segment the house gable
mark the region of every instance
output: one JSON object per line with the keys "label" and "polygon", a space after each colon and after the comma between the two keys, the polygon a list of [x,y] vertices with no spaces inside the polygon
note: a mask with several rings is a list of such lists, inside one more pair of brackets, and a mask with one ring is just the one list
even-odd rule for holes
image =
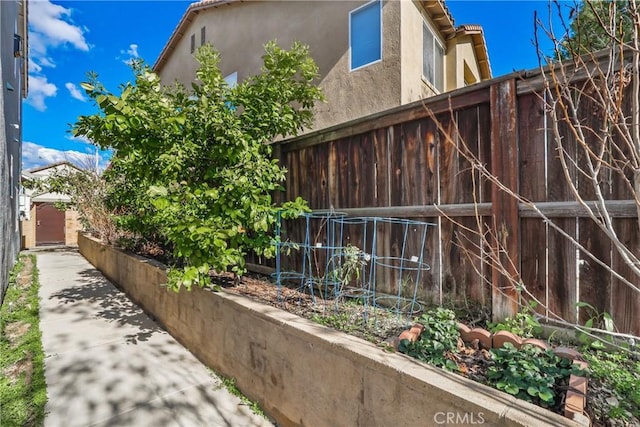
{"label": "house gable", "polygon": [[[350,1],[313,0],[303,2],[270,1],[205,0],[189,6],[162,51],[153,68],[165,85],[178,81],[187,86],[195,77],[197,64],[192,52],[202,43],[211,43],[221,54],[220,70],[224,76],[236,75],[238,82],[260,72],[264,43],[275,39],[282,48],[289,48],[295,40],[309,46],[311,55],[319,66],[320,77],[318,82],[328,102],[316,104],[314,128],[307,131],[324,128],[401,105],[446,90],[464,85],[457,80],[458,70],[447,70],[448,63],[443,58],[430,66],[439,71],[438,77],[442,83],[428,85],[423,77],[423,23],[427,23],[433,29],[444,55],[456,54],[457,49],[449,49],[450,42],[459,34],[449,11],[443,1],[411,1],[368,0]],[[380,60],[362,62],[353,68],[350,27],[353,12],[376,2],[380,3],[382,40]],[[482,55],[473,54],[465,56],[469,62]],[[473,64],[469,68],[472,74],[480,66]],[[457,61],[452,61],[452,67],[461,67]],[[486,74],[478,71],[478,78],[483,79]],[[487,50],[479,43],[478,52]],[[472,37],[468,31],[464,37]],[[238,27],[243,31],[236,34]],[[469,43],[472,48],[477,43]]]}

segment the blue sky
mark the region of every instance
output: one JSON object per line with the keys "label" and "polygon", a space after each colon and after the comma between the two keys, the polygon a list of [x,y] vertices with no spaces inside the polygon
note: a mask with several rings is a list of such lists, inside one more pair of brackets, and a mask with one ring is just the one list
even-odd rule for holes
{"label": "blue sky", "polygon": [[[31,0],[29,6],[30,40],[29,96],[24,105],[23,124],[23,168],[27,169],[66,159],[86,164],[87,154],[95,154],[95,148],[85,141],[73,139],[68,131],[79,115],[91,114],[97,111],[79,86],[88,71],[95,71],[109,90],[116,91],[119,84],[132,80],[132,75],[127,63],[131,58],[140,57],[153,64],[188,6],[190,1],[73,1]],[[533,42],[534,10],[538,10],[543,21],[548,22],[548,1],[518,1],[514,0],[492,1],[448,0],[447,4],[457,24],[480,24],[484,28],[493,75],[498,76],[517,70],[536,68],[538,62]],[[561,4],[565,11],[574,4],[568,1]],[[545,52],[550,52],[551,44],[547,42],[542,45]],[[108,157],[108,153],[99,153],[103,165]]]}

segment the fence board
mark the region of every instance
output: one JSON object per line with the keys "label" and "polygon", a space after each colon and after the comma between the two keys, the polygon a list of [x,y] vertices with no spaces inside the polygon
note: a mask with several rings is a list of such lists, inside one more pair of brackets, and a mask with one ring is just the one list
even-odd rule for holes
{"label": "fence board", "polygon": [[[496,242],[492,244],[495,250],[499,252],[503,271],[494,268],[492,276],[493,289],[492,304],[492,314],[495,319],[500,319],[512,315],[517,311],[518,297],[516,289],[507,276],[512,278],[516,276],[519,263],[519,222],[517,201],[494,184],[492,194],[492,211],[494,222],[494,231]],[[515,81],[505,81],[491,87],[491,104],[492,108],[491,125],[491,140],[493,173],[504,186],[514,191],[518,191],[516,111],[517,102],[515,90]]]}
{"label": "fence board", "polygon": [[[479,123],[478,135],[479,153],[481,164],[485,166],[489,171],[493,171],[491,155],[491,116],[490,105],[488,103],[477,106],[478,116],[478,125]],[[492,184],[485,178],[481,178],[481,197],[479,201],[483,203],[492,201]]]}
{"label": "fence board", "polygon": [[[550,229],[547,242],[548,248],[548,305],[549,315],[554,318],[553,313],[568,321],[573,322],[577,321],[576,314],[575,305],[577,298],[576,255],[576,246],[564,237],[556,230]],[[576,239],[576,224],[574,219],[558,219],[553,221],[566,233],[573,238]]]}
{"label": "fence board", "polygon": [[531,201],[545,201],[547,196],[546,188],[547,184],[545,171],[547,149],[546,145],[545,114],[538,94],[533,93],[521,96],[518,100],[518,128],[519,150],[519,173],[520,191],[523,197]]}
{"label": "fence board", "polygon": [[[598,313],[606,312],[611,313],[611,276],[607,269],[598,264],[581,251],[579,255],[578,265],[579,267],[579,301],[586,302],[595,307]],[[591,220],[583,219],[578,219],[579,231],[579,241],[582,246],[606,265],[610,265],[610,257],[611,245],[609,240],[603,232]],[[584,322],[594,315],[585,309],[581,309],[579,315],[580,322]]]}
{"label": "fence board", "polygon": [[374,197],[375,202],[373,206],[390,206],[389,191],[389,176],[388,172],[389,168],[388,146],[387,129],[379,129],[372,133],[373,155],[373,165],[374,169],[373,173],[374,177],[373,181]]}
{"label": "fence board", "polygon": [[404,123],[401,127],[400,145],[402,149],[400,172],[402,186],[400,190],[402,195],[401,205],[420,205],[429,203],[433,192],[432,188],[429,184],[429,173],[427,165],[427,149],[422,132],[426,132],[426,122],[423,120]]}
{"label": "fence board", "polygon": [[[624,332],[628,332],[640,337],[640,293],[624,283],[620,280],[614,277],[611,284],[612,308],[610,313],[618,330]],[[633,253],[640,254],[640,229],[637,219],[616,219],[614,227],[617,233],[626,247],[630,248]],[[612,253],[612,267],[623,276],[639,287],[637,276],[634,276],[630,268],[623,260],[619,253],[614,249]]]}

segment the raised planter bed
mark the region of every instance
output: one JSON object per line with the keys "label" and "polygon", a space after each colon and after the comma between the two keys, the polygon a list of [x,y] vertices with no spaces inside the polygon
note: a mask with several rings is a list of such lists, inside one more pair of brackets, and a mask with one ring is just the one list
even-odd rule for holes
{"label": "raised planter bed", "polygon": [[81,254],[149,313],[206,365],[226,376],[235,378],[237,387],[250,398],[259,402],[264,410],[281,426],[388,426],[395,425],[422,426],[455,424],[459,425],[524,426],[577,426],[581,424],[462,377],[421,363],[401,354],[386,352],[372,344],[253,300],[223,291],[215,292],[199,288],[175,293],[159,285],[166,282],[166,272],[161,264],[104,245],[89,236],[80,235],[78,241]]}
{"label": "raised planter bed", "polygon": [[[458,330],[462,341],[468,344],[473,342],[485,349],[500,348],[507,342],[519,349],[523,346],[528,345],[536,346],[542,350],[546,350],[550,348],[549,344],[543,340],[532,338],[524,339],[508,331],[499,331],[494,333],[482,328],[470,328],[462,323],[458,323]],[[569,378],[569,388],[566,393],[564,404],[564,413],[565,417],[576,420],[587,426],[591,424],[585,412],[587,389],[587,378],[571,374]],[[576,350],[565,347],[557,347],[552,350],[556,356],[570,360],[581,369],[585,369],[589,366],[582,358],[581,354]],[[404,330],[393,343],[396,350],[401,340],[406,339],[413,342],[418,340],[424,330],[424,325],[416,323],[410,329]]]}

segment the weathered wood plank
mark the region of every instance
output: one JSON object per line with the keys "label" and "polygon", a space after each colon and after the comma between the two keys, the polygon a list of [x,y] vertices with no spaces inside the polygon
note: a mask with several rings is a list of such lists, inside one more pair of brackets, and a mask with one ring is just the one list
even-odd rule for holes
{"label": "weathered wood plank", "polygon": [[[579,281],[578,298],[580,302],[585,302],[595,307],[598,313],[606,312],[611,314],[611,275],[605,268],[599,265],[584,253],[579,251],[578,267]],[[590,219],[578,219],[579,232],[579,242],[588,251],[606,265],[610,265],[611,257],[611,245],[605,234]],[[583,323],[596,314],[582,308],[579,312],[579,322]]]}
{"label": "weathered wood plank", "polygon": [[[560,318],[570,322],[576,322],[577,283],[576,270],[576,247],[565,237],[555,230],[550,228],[548,236],[548,309],[550,318]],[[571,237],[576,238],[576,219],[557,219],[555,223]]]}
{"label": "weathered wood plank", "polygon": [[523,291],[522,297],[524,302],[537,301],[536,311],[542,314],[546,314],[545,307],[549,305],[547,291],[547,227],[541,220],[529,218],[521,218],[520,226],[521,240],[521,263],[520,270],[523,283],[530,295]]}
{"label": "weathered wood plank", "polygon": [[[519,265],[519,222],[517,201],[495,185],[492,191],[492,214],[495,226],[495,233],[497,241],[493,243],[493,249],[500,252],[503,256],[511,259],[503,259],[502,265],[507,266],[505,271],[495,268],[492,273],[493,292],[492,299],[492,315],[496,321],[515,314],[518,309],[518,292],[506,275],[515,278],[518,274],[517,269]],[[493,174],[508,188],[518,192],[516,104],[515,82],[511,80],[500,83],[491,87],[491,103],[492,109],[491,124],[492,128],[491,137]]]}
{"label": "weathered wood plank", "polygon": [[[384,217],[407,218],[414,218],[436,217],[446,215],[454,217],[487,216],[491,214],[491,203],[486,203],[475,205],[471,203],[467,204],[441,205],[399,206],[356,208],[343,208],[339,210],[350,216],[371,216]],[[326,213],[330,210],[317,210],[316,213]]]}
{"label": "weathered wood plank", "polygon": [[317,187],[317,195],[314,201],[314,206],[325,207],[329,206],[328,167],[328,144],[324,144],[314,147],[313,156],[316,166],[318,170],[315,174],[315,184]]}
{"label": "weathered wood plank", "polygon": [[458,202],[458,193],[460,193],[458,151],[457,152],[458,136],[458,130],[449,114],[444,114],[438,117],[442,127],[446,132],[439,132],[438,145],[438,167],[440,203],[445,204],[453,204]]}
{"label": "weathered wood plank", "polygon": [[[569,201],[567,202],[557,202],[539,202],[534,205],[545,215],[550,218],[564,218],[587,217],[587,210],[578,202]],[[611,217],[618,218],[636,218],[638,214],[635,201],[631,200],[613,200],[605,202],[605,207]],[[533,207],[522,204],[519,205],[520,216],[524,218],[539,218],[540,216]],[[585,203],[592,211],[597,213],[596,202],[590,201]]]}
{"label": "weathered wood plank", "polygon": [[328,145],[328,159],[327,163],[328,179],[328,193],[329,205],[322,208],[331,210],[338,205],[338,190],[341,186],[340,177],[338,173],[338,145],[340,141],[331,141]]}
{"label": "weathered wood plank", "polygon": [[389,169],[388,173],[389,185],[389,205],[396,206],[402,205],[403,179],[403,174],[407,172],[402,170],[403,164],[404,149],[403,144],[401,126],[399,125],[391,128],[388,137],[389,148],[388,153]]}
{"label": "weathered wood plank", "polygon": [[375,185],[376,180],[375,167],[374,139],[376,132],[370,132],[363,135],[360,144],[358,148],[360,152],[360,159],[361,173],[358,179],[358,184],[360,188],[359,197],[357,206],[364,207],[376,206],[375,193],[376,192]]}
{"label": "weathered wood plank", "polygon": [[483,275],[479,233],[469,230],[477,230],[476,218],[457,218],[455,223],[446,219],[442,219],[442,254],[444,259],[443,272],[443,288],[445,292],[445,299],[466,303],[470,301],[474,301],[484,304],[490,302],[490,286],[483,281]]}
{"label": "weathered wood plank", "polygon": [[345,192],[341,207],[359,207],[366,206],[363,204],[364,194],[364,184],[367,180],[366,174],[367,172],[362,163],[364,153],[362,149],[362,141],[366,134],[361,134],[350,138],[346,150],[346,161],[345,168],[347,180],[347,185],[343,189]]}
{"label": "weathered wood plank", "polygon": [[299,194],[300,196],[299,185],[301,178],[298,169],[299,163],[298,158],[299,154],[298,151],[293,152],[283,153],[284,160],[287,170],[285,189],[285,198],[288,200],[294,200]]}
{"label": "weathered wood plank", "polygon": [[388,152],[388,147],[387,129],[380,129],[372,133],[373,139],[373,158],[374,166],[372,186],[374,191],[374,202],[371,206],[389,206],[390,181],[389,166],[390,168]]}
{"label": "weathered wood plank", "polygon": [[[490,104],[482,104],[478,106],[478,130],[479,158],[481,163],[488,171],[492,171],[491,138],[491,121]],[[480,181],[481,188],[479,202],[484,203],[492,201],[492,184],[485,178],[481,178]]]}
{"label": "weathered wood plank", "polygon": [[351,188],[350,186],[348,170],[349,170],[349,148],[352,140],[348,138],[336,142],[335,148],[336,150],[336,172],[338,179],[338,185],[336,189],[336,203],[333,207],[338,210],[349,206],[349,192]]}
{"label": "weathered wood plank", "polygon": [[427,158],[422,135],[425,121],[413,121],[403,124],[401,127],[402,155],[401,178],[402,205],[422,205],[427,203],[429,190],[427,183]]}
{"label": "weathered wood plank", "polygon": [[481,190],[479,176],[479,172],[471,168],[471,163],[464,154],[467,154],[478,159],[480,155],[479,138],[480,140],[479,127],[480,126],[477,106],[460,110],[456,112],[456,122],[458,126],[457,139],[456,156],[457,160],[455,181],[456,179],[455,195],[451,203],[471,203],[481,200]]}
{"label": "weathered wood plank", "polygon": [[[640,292],[635,291],[630,287],[618,279],[614,277],[611,284],[612,307],[610,313],[618,330],[640,336]],[[616,219],[614,225],[615,230],[620,237],[623,244],[635,254],[640,254],[640,231],[637,220],[627,219]],[[640,277],[634,274],[615,248],[612,252],[612,267],[620,274],[640,289]]]}
{"label": "weathered wood plank", "polygon": [[518,98],[518,127],[519,149],[519,172],[520,192],[522,196],[529,200],[537,202],[546,200],[546,181],[545,166],[547,155],[544,108],[537,94],[529,94]]}

